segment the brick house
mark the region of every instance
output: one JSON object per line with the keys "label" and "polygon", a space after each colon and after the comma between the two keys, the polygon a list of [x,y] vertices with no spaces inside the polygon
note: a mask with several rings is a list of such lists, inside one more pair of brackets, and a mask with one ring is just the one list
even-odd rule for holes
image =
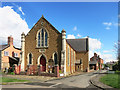
{"label": "brick house", "polygon": [[[42,16],[29,32],[28,32],[26,36],[23,32],[21,35],[22,51],[21,65],[21,69],[24,73],[25,69],[27,72],[33,69],[29,67],[36,67],[37,69],[37,66],[41,68],[41,72],[48,73],[54,73],[55,70],[60,70],[65,76],[73,73],[76,71],[84,71],[88,70],[89,65],[88,54],[89,50],[88,46],[88,36],[87,38],[79,39],[66,39],[66,31],[63,29],[61,32],[61,33],[52,25]],[[57,69],[56,68],[57,66]]]}
{"label": "brick house", "polygon": [[90,58],[89,65],[91,70],[92,69],[97,70],[101,70],[103,67],[103,59],[100,58],[99,55],[98,56],[95,52],[94,55],[94,56]]}
{"label": "brick house", "polygon": [[14,64],[18,64],[19,63],[20,55],[21,50],[18,48],[14,47],[13,42],[13,38],[14,37],[10,36],[8,38],[8,44],[4,45],[0,45],[0,54],[1,68],[3,72],[5,69],[6,68],[12,67]]}

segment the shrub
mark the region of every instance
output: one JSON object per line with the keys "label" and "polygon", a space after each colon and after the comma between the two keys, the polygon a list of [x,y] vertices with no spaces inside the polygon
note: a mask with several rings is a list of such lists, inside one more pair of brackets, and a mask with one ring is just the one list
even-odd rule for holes
{"label": "shrub", "polygon": [[15,75],[15,73],[13,72],[11,72],[10,75]]}
{"label": "shrub", "polygon": [[62,73],[61,69],[60,71],[59,69],[59,73]]}

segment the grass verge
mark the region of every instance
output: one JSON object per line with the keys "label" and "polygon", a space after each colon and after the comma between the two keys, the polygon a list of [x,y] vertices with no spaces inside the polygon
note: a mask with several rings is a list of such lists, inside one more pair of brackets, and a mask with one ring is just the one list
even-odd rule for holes
{"label": "grass verge", "polygon": [[119,88],[120,90],[120,74],[108,74],[100,78],[100,82],[101,82],[107,85],[115,88]]}
{"label": "grass verge", "polygon": [[29,82],[29,80],[27,80],[15,79],[6,77],[2,77],[1,79],[0,77],[0,83],[4,83],[13,82]]}

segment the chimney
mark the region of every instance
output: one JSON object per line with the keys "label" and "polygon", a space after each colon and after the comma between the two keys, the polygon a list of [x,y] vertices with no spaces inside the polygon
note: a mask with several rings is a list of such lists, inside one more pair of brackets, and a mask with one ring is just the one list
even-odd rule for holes
{"label": "chimney", "polygon": [[97,57],[97,55],[98,54],[94,53],[94,56]]}
{"label": "chimney", "polygon": [[13,45],[13,38],[14,37],[10,36],[8,38],[8,45]]}

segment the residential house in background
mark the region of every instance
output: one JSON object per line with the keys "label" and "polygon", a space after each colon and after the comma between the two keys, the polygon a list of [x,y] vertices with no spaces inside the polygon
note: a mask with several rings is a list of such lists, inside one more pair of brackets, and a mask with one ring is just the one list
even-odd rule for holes
{"label": "residential house in background", "polygon": [[2,71],[4,71],[6,67],[7,70],[8,68],[13,66],[14,64],[18,64],[20,58],[20,54],[21,50],[18,48],[14,47],[13,42],[13,38],[14,37],[10,36],[8,38],[8,44],[2,45],[0,45],[0,55],[1,67]]}
{"label": "residential house in background", "polygon": [[106,62],[106,64],[109,68],[109,70],[113,70],[113,66],[118,62],[116,61],[109,61],[111,62]]}
{"label": "residential house in background", "polygon": [[103,59],[100,58],[99,55],[98,56],[95,52],[94,55],[94,56],[90,58],[89,65],[91,70],[92,69],[97,70],[101,70],[103,67]]}
{"label": "residential house in background", "polygon": [[61,33],[51,24],[42,16],[29,32],[28,32],[26,36],[23,32],[21,35],[22,52],[21,65],[21,71],[27,71],[30,75],[31,69],[33,73],[35,70],[35,68],[39,67],[42,69],[38,70],[39,71],[45,73],[53,73],[57,71],[55,70],[59,70],[57,72],[61,71],[65,76],[73,73],[76,71],[88,71],[89,66],[88,51],[89,53],[88,36],[87,38],[79,39],[66,39],[66,31],[63,29],[61,32]]}

